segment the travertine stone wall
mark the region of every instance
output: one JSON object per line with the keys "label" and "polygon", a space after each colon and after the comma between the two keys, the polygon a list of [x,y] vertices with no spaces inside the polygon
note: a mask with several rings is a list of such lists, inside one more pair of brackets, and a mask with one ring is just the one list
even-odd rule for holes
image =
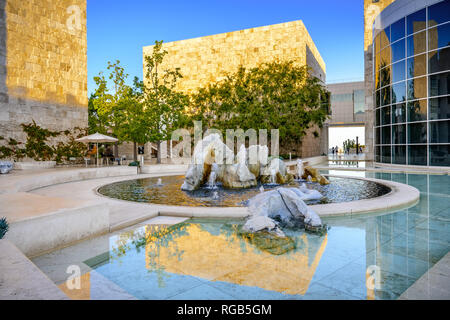
{"label": "travertine stone wall", "polygon": [[76,126],[87,127],[87,50],[86,27],[86,0],[0,0],[0,73],[0,136],[24,139],[20,124],[34,120],[41,126],[55,130],[69,129]]}
{"label": "travertine stone wall", "polygon": [[[179,82],[177,89],[189,93],[194,92],[200,87],[204,87],[210,83],[222,80],[227,74],[235,72],[240,65],[250,68],[255,67],[259,64],[276,60],[292,60],[299,65],[309,65],[312,69],[312,74],[326,82],[326,68],[325,63],[302,21],[298,20],[290,22],[248,29],[226,33],[179,41],[164,43],[163,48],[168,51],[163,67],[174,68],[179,67],[183,77]],[[326,151],[327,145],[327,131],[315,128],[310,130],[310,134],[304,137],[301,144],[284,148],[280,145],[280,153],[296,153],[306,157],[319,155]],[[152,53],[153,46],[143,47],[143,57]],[[319,131],[320,137],[316,138],[311,134],[315,130]]]}
{"label": "travertine stone wall", "polygon": [[[209,83],[221,80],[229,73],[235,72],[240,65],[250,68],[264,62],[270,62],[276,59],[283,60],[293,60],[300,65],[310,64],[316,74],[325,82],[325,64],[302,21],[298,20],[290,22],[254,28],[191,39],[164,43],[163,48],[167,50],[169,54],[165,57],[164,66],[172,68],[179,67],[183,77],[179,83],[178,89],[187,92],[191,92]],[[153,46],[143,47],[143,57],[152,53]]]}
{"label": "travertine stone wall", "polygon": [[364,68],[365,76],[364,74],[365,88],[365,106],[366,104],[365,121],[366,125],[365,130],[366,154],[366,159],[369,160],[373,159],[373,145],[374,141],[373,136],[374,116],[373,81],[373,76],[372,37],[372,29],[375,18],[379,15],[382,10],[396,0],[364,0]]}

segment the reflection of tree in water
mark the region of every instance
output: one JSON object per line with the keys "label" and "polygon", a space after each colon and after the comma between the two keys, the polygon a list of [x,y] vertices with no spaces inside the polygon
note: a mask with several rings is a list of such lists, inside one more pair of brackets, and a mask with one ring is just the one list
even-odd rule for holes
{"label": "reflection of tree in water", "polygon": [[169,277],[169,275],[165,273],[164,267],[159,262],[160,251],[162,247],[167,248],[170,257],[175,257],[179,260],[182,260],[183,251],[180,251],[177,244],[174,240],[178,238],[189,234],[187,228],[190,224],[182,223],[168,226],[166,225],[148,225],[144,228],[140,228],[134,231],[124,233],[120,234],[116,242],[116,246],[111,250],[110,260],[117,260],[121,263],[121,258],[125,256],[127,252],[133,249],[138,253],[143,249],[146,251],[146,265],[148,272],[154,272],[157,276],[159,287],[164,287],[164,278]]}

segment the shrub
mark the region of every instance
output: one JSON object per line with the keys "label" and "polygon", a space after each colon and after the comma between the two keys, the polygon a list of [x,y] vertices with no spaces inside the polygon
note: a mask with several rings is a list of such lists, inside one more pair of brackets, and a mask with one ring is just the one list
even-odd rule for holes
{"label": "shrub", "polygon": [[7,222],[6,218],[1,218],[0,221],[0,239],[2,239],[8,230],[9,228],[8,222]]}

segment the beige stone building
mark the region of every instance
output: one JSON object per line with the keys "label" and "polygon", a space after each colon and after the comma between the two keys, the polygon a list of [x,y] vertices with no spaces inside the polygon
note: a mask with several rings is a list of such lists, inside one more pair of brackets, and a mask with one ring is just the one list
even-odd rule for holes
{"label": "beige stone building", "polygon": [[25,137],[20,126],[21,123],[30,123],[33,119],[41,126],[54,130],[63,130],[75,127],[87,127],[87,50],[86,27],[86,0],[0,0],[0,136],[18,139],[23,141]]}
{"label": "beige stone building", "polygon": [[[180,68],[183,78],[179,81],[177,89],[188,93],[196,91],[200,87],[204,87],[209,83],[219,81],[224,78],[227,74],[235,72],[240,65],[250,68],[262,63],[277,60],[292,60],[299,65],[309,65],[312,69],[313,74],[325,82],[326,78],[326,68],[325,63],[302,21],[289,22],[219,34],[179,41],[164,43],[163,48],[168,51],[163,67]],[[306,135],[300,145],[284,150],[280,150],[280,154],[290,152],[306,157],[319,155],[327,150],[327,137],[325,129],[311,128],[311,134]],[[152,53],[153,46],[143,47],[143,57]],[[316,139],[312,133],[315,129],[321,134]]]}

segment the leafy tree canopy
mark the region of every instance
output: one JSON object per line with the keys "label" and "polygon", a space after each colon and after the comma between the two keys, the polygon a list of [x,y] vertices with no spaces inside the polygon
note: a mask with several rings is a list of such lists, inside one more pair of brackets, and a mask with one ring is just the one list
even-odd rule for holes
{"label": "leafy tree canopy", "polygon": [[300,141],[310,127],[317,125],[321,128],[329,113],[329,93],[318,78],[311,75],[307,66],[297,66],[292,61],[264,63],[255,68],[247,69],[241,66],[238,71],[227,76],[224,80],[201,89],[192,96],[192,105],[194,113],[193,119],[202,121],[204,127],[220,129],[223,133],[228,129],[279,129],[281,144]]}

